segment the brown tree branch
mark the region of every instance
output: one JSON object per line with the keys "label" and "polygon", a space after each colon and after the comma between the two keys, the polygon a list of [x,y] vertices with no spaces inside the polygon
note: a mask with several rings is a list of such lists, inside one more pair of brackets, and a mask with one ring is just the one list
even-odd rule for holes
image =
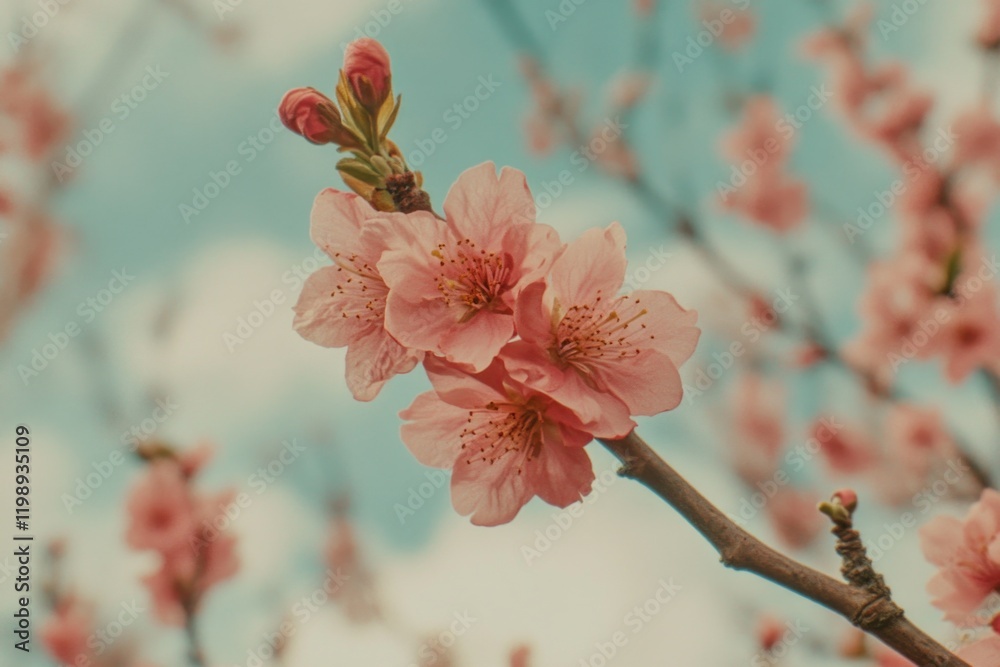
{"label": "brown tree branch", "polygon": [[623,464],[619,474],[642,483],[676,510],[716,548],[724,565],[735,570],[745,570],[782,586],[832,610],[869,634],[875,637],[920,666],[970,667],[967,663],[955,656],[907,619],[884,593],[844,583],[800,563],[771,548],[737,525],[702,495],[634,432],[619,440],[599,440]]}

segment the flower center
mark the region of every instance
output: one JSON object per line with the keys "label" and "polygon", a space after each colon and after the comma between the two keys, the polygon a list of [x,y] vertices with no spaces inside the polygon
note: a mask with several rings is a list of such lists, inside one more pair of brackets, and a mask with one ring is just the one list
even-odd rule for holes
{"label": "flower center", "polygon": [[642,321],[649,312],[641,306],[640,300],[627,295],[617,298],[608,310],[600,306],[602,298],[599,292],[594,304],[575,305],[569,308],[556,326],[556,340],[549,353],[554,360],[563,365],[572,365],[583,371],[589,363],[598,360],[618,359],[638,355],[643,347],[656,337],[647,331],[647,325]]}
{"label": "flower center", "polygon": [[522,459],[517,468],[517,473],[521,474],[524,463],[529,462],[538,456],[542,444],[541,433],[544,420],[543,414],[536,406],[489,402],[484,408],[469,411],[466,427],[461,430],[461,447],[467,465],[476,462],[485,462],[492,465],[510,453],[521,453]]}
{"label": "flower center", "polygon": [[961,326],[957,332],[957,338],[960,344],[964,346],[973,346],[981,340],[982,336],[982,330],[978,327],[970,324]]}
{"label": "flower center", "polygon": [[509,252],[500,254],[476,247],[473,241],[465,238],[452,247],[441,243],[431,254],[439,261],[439,274],[436,280],[438,290],[447,305],[459,311],[459,322],[467,321],[480,311],[486,308],[502,312],[510,312],[500,298],[510,287],[510,280],[514,262]]}
{"label": "flower center", "polygon": [[375,267],[364,258],[354,253],[346,254],[336,252],[333,259],[337,269],[338,281],[330,295],[332,297],[340,297],[342,306],[342,318],[353,318],[382,326],[388,289]]}

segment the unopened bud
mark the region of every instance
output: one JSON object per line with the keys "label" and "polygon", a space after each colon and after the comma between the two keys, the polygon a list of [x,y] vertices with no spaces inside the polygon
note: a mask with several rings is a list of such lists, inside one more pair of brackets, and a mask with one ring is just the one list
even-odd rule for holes
{"label": "unopened bud", "polygon": [[283,124],[289,129],[316,144],[336,143],[341,146],[354,147],[359,145],[358,141],[343,125],[340,114],[332,100],[313,88],[297,88],[286,93],[279,106],[279,115]]}
{"label": "unopened bud", "polygon": [[391,93],[391,72],[389,55],[378,41],[365,37],[351,42],[346,49],[343,70],[355,97],[370,113],[376,113]]}

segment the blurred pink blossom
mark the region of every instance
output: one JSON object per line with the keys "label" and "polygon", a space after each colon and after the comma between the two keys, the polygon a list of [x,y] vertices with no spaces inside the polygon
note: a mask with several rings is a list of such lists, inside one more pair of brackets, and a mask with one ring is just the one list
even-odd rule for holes
{"label": "blurred pink blossom", "polygon": [[753,485],[763,480],[771,478],[780,467],[780,462],[785,436],[786,405],[787,393],[781,383],[775,380],[770,381],[758,372],[746,372],[736,382],[735,402],[732,412],[734,421],[733,452],[735,470],[747,484]]}
{"label": "blurred pink blossom", "polygon": [[1000,585],[1000,493],[992,489],[985,489],[979,501],[971,507],[963,520],[938,515],[920,529],[921,547],[927,560],[940,568],[927,585],[933,604],[943,611],[948,619],[959,625],[965,625],[968,619]]}
{"label": "blurred pink blossom", "polygon": [[1000,637],[994,635],[982,638],[970,644],[959,649],[957,655],[971,665],[971,667],[997,667],[1000,663]]}
{"label": "blurred pink blossom", "polygon": [[92,608],[74,596],[68,596],[58,601],[53,615],[45,621],[41,631],[42,642],[49,654],[56,660],[65,665],[75,665],[93,660],[92,649],[87,643],[95,629],[94,613]]}
{"label": "blurred pink blossom", "polygon": [[862,430],[846,426],[832,426],[828,420],[820,420],[811,427],[810,436],[821,444],[820,452],[829,469],[835,473],[844,474],[858,474],[870,470],[878,460],[878,452],[876,444]]}
{"label": "blurred pink blossom", "polygon": [[794,488],[783,487],[768,502],[765,508],[772,527],[780,541],[790,549],[802,549],[810,545],[823,530],[825,524],[822,515],[817,509],[818,499],[814,494]]}

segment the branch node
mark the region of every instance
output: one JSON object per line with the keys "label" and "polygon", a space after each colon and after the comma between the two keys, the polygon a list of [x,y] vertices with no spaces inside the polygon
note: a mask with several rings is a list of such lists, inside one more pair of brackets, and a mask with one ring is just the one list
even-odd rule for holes
{"label": "branch node", "polygon": [[852,587],[872,593],[872,597],[859,608],[850,619],[855,626],[868,630],[882,627],[904,615],[903,610],[892,601],[890,589],[882,576],[876,572],[859,533],[853,526],[853,513],[857,506],[856,494],[852,491],[845,490],[836,492],[829,502],[821,503],[819,509],[830,518],[834,525],[830,531],[837,537],[836,551],[842,558],[841,574]]}
{"label": "branch node", "polygon": [[406,172],[401,174],[393,174],[385,178],[386,189],[391,197],[398,210],[404,213],[408,213],[416,211],[432,211],[429,195],[418,186],[413,172]]}

